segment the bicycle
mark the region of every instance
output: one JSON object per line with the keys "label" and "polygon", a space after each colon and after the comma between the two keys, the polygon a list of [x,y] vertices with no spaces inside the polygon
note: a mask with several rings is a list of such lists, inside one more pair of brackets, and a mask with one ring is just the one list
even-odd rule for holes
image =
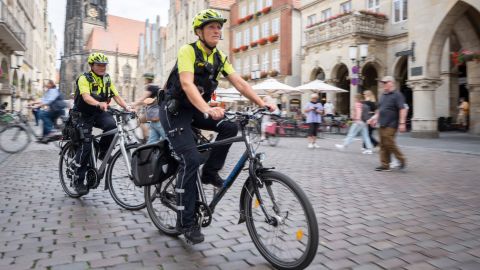
{"label": "bicycle", "polygon": [[[241,136],[225,139],[220,141],[210,142],[197,133],[198,150],[202,153],[206,153],[214,147],[236,142],[244,142],[247,148],[225,181],[225,185],[215,193],[209,204],[202,186],[201,181],[197,178],[197,186],[199,193],[196,210],[196,222],[203,227],[209,226],[216,206],[233,184],[248,161],[248,170],[249,176],[243,186],[240,196],[240,215],[239,224],[245,222],[250,236],[261,255],[275,267],[281,269],[302,269],[308,266],[316,255],[319,238],[317,221],[313,208],[302,189],[288,176],[262,165],[264,154],[256,152],[247,127],[250,120],[259,120],[265,113],[265,109],[259,109],[253,112],[226,112],[226,121],[234,121],[238,123],[241,131]],[[167,235],[174,236],[181,235],[176,229],[176,198],[175,187],[176,177],[175,175],[159,184],[144,187],[145,200],[148,213],[153,223],[159,230]],[[291,202],[297,200],[296,204]]]}
{"label": "bicycle", "polygon": [[[37,134],[36,133],[28,121],[28,117],[24,115],[20,112],[15,112],[11,114],[12,120],[5,126],[0,130],[0,150],[11,154],[23,151],[30,143],[32,137],[36,139],[38,143],[39,142],[46,144],[50,142],[60,141],[62,139],[62,135],[59,133],[52,136],[49,136],[46,140],[42,140],[43,137]],[[63,129],[64,122],[66,121],[66,116],[60,116],[54,124],[54,129],[59,130]]]}
{"label": "bicycle", "polygon": [[265,141],[271,146],[276,146],[280,140],[280,136],[285,136],[285,132],[284,128],[280,125],[281,117],[276,114],[270,114],[271,119],[266,125],[264,133],[265,138],[261,139],[261,125],[262,127],[261,119],[253,119],[248,123],[247,128],[252,135],[251,138],[254,141]]}
{"label": "bicycle", "polygon": [[[125,112],[110,108],[107,110],[115,117],[117,128],[94,136],[91,145],[91,154],[88,161],[88,167],[85,177],[89,189],[96,189],[100,184],[101,180],[105,177],[105,183],[104,190],[108,189],[115,202],[122,207],[128,210],[138,210],[145,207],[144,197],[142,188],[138,188],[132,183],[131,164],[131,159],[132,153],[139,145],[136,143],[131,143],[126,130],[125,123],[126,116],[134,117],[136,113],[130,112]],[[75,172],[71,170],[71,164],[75,162],[76,144],[70,140],[65,143],[60,152],[59,169],[59,175],[61,184],[64,191],[67,195],[73,198],[77,198],[81,196],[74,190],[74,176]],[[113,135],[115,135],[100,165],[97,164],[98,158],[96,149],[100,138],[104,136]],[[119,149],[113,152],[118,144]]]}

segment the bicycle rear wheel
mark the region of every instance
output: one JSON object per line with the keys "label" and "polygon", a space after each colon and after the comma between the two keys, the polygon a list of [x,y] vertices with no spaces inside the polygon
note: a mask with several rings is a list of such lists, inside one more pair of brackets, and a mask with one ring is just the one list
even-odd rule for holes
{"label": "bicycle rear wheel", "polygon": [[[128,169],[131,165],[132,152],[140,145],[137,144],[130,144],[126,146],[127,157],[124,156],[121,150],[118,150],[111,159],[106,174],[106,179],[110,194],[116,203],[127,210],[138,210],[144,208],[145,204],[143,192],[143,188],[136,186],[133,182],[131,174]],[[127,161],[129,165],[127,168]]]}
{"label": "bicycle rear wheel", "polygon": [[[277,172],[265,172],[260,177],[264,184],[262,188],[259,188],[260,200],[251,189],[250,195],[243,201],[244,205],[247,229],[255,245],[264,258],[268,261],[275,267],[279,269],[303,269],[309,265],[315,256],[317,251],[319,238],[317,221],[312,206],[304,193],[298,185],[291,179],[287,176]],[[269,217],[269,222],[263,210],[264,208]],[[259,202],[263,203],[263,209]]]}
{"label": "bicycle rear wheel", "polygon": [[167,235],[174,236],[181,235],[176,229],[177,214],[175,210],[176,200],[175,188],[176,180],[176,173],[174,175],[160,184],[149,186],[145,186],[145,200],[148,213],[153,223],[159,230]]}
{"label": "bicycle rear wheel", "polygon": [[7,126],[0,131],[0,149],[5,152],[10,153],[16,153],[24,150],[29,144],[31,140],[30,135],[28,131],[24,126],[15,124],[16,125],[11,125]]}
{"label": "bicycle rear wheel", "polygon": [[70,166],[74,161],[76,151],[73,143],[69,142],[62,148],[60,155],[59,166],[59,172],[60,182],[65,193],[70,197],[74,198],[78,198],[81,196],[75,191],[73,180],[74,172],[70,171]]}

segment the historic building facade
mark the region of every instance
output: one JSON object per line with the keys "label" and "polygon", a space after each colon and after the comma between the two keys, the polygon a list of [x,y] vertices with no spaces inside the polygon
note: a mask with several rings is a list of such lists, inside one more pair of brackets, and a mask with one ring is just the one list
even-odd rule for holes
{"label": "historic building facade", "polygon": [[302,2],[302,84],[317,78],[329,82],[350,91],[344,94],[328,94],[326,98],[334,100],[339,113],[348,115],[355,94],[364,90],[371,90],[379,96],[382,92],[378,79],[385,75],[393,75],[396,80],[397,88],[403,93],[410,108],[409,117],[411,124],[412,136],[423,137],[438,137],[437,125],[440,117],[455,119],[459,97],[464,97],[471,102],[470,131],[475,134],[480,134],[480,103],[478,87],[478,62],[453,63],[451,53],[464,49],[470,52],[479,51],[480,16],[479,11],[480,2],[452,0],[441,1],[383,0],[354,1],[336,0],[310,0]]}
{"label": "historic building facade", "polygon": [[42,94],[43,83],[45,79],[55,79],[55,67],[56,39],[51,26],[47,19],[47,0],[41,0],[30,1],[22,0],[7,0],[5,1],[0,1],[0,102],[7,102],[12,103],[12,96],[15,96],[15,109],[19,110],[28,99],[35,98]]}

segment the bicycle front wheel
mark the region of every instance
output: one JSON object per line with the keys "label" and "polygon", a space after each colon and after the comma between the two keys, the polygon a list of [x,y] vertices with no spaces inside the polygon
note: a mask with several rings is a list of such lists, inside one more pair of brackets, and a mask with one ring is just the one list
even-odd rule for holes
{"label": "bicycle front wheel", "polygon": [[132,179],[132,174],[128,170],[131,165],[132,152],[138,147],[138,144],[130,144],[125,147],[128,156],[124,156],[121,150],[118,150],[111,159],[106,174],[106,179],[110,194],[116,203],[127,210],[138,210],[145,207],[143,188],[135,186]]}
{"label": "bicycle front wheel", "polygon": [[20,125],[10,125],[3,128],[0,132],[0,149],[5,152],[10,153],[16,153],[22,151],[27,147],[31,140],[30,134],[24,126]]}
{"label": "bicycle front wheel", "polygon": [[265,172],[260,177],[263,183],[263,187],[259,188],[259,196],[255,195],[255,192],[249,192],[250,195],[244,201],[244,205],[247,229],[255,245],[263,257],[275,267],[279,269],[304,269],[311,263],[316,254],[319,238],[317,221],[312,207],[308,199],[305,194],[301,189],[292,179],[287,176],[277,172]]}
{"label": "bicycle front wheel", "polygon": [[180,233],[176,229],[176,224],[177,214],[174,208],[176,204],[175,184],[176,174],[160,184],[148,186],[145,186],[145,200],[148,213],[153,223],[159,230],[167,235],[174,236],[178,236]]}

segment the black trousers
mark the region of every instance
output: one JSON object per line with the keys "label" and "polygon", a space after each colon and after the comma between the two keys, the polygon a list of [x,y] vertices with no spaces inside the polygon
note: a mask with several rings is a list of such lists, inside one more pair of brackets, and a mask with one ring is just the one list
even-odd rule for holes
{"label": "black trousers", "polygon": [[[91,153],[91,141],[93,140],[92,129],[94,127],[101,129],[105,132],[116,128],[116,123],[112,115],[103,111],[101,111],[92,115],[83,115],[79,120],[79,124],[83,131],[84,135],[84,139],[79,145],[76,152],[75,161],[78,167],[77,172],[80,181],[82,181],[88,168],[87,166]],[[102,136],[99,142],[99,152],[106,152],[112,141],[115,135]]]}
{"label": "black trousers", "polygon": [[[195,219],[195,203],[198,197],[198,192],[196,184],[199,174],[199,168],[203,160],[202,156],[197,150],[191,126],[201,129],[214,131],[218,133],[216,140],[220,140],[236,136],[238,132],[236,123],[210,119],[204,119],[203,114],[194,108],[188,108],[180,107],[177,115],[173,115],[169,112],[165,110],[165,104],[162,104],[160,111],[160,120],[169,141],[175,152],[180,158],[178,175],[176,188],[177,196],[177,220],[179,225],[183,228],[188,228],[194,225]],[[203,175],[212,175],[218,172],[223,166],[231,144],[217,147],[212,150],[203,168]]]}

